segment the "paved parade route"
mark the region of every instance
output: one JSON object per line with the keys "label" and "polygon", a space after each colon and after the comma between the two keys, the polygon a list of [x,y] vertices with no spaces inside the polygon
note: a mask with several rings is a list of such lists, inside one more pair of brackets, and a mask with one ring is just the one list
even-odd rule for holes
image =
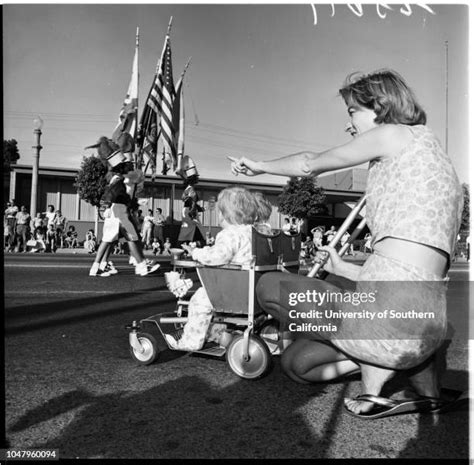
{"label": "paved parade route", "polygon": [[[343,397],[359,394],[359,380],[357,376],[338,382],[314,385],[298,385],[281,373],[278,357],[274,357],[274,369],[264,379],[249,381],[238,378],[223,361],[167,351],[151,366],[137,366],[129,354],[127,324],[158,312],[175,309],[175,299],[166,289],[162,271],[171,269],[167,260],[156,275],[136,277],[125,256],[113,259],[120,273],[110,278],[90,278],[87,273],[93,258],[85,255],[5,255],[5,364],[7,437],[11,447],[58,449],[61,458],[441,458],[468,458],[468,412],[462,411],[436,416],[414,414],[369,421],[353,418],[343,412]],[[443,386],[465,390],[468,385],[468,308],[469,288],[467,263],[455,263],[451,271],[448,296],[451,340],[447,348],[447,370],[443,378]],[[400,391],[403,380],[398,379],[388,387],[394,392]]]}

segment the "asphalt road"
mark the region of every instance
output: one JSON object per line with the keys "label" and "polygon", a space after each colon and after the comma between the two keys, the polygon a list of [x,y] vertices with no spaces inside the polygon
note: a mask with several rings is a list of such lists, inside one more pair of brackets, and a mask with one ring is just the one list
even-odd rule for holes
{"label": "asphalt road", "polygon": [[[168,351],[151,366],[138,366],[129,355],[127,324],[158,312],[175,310],[175,299],[165,288],[162,270],[170,267],[164,263],[157,275],[137,278],[123,256],[114,260],[121,273],[111,278],[89,277],[88,271],[92,258],[82,255],[11,255],[5,256],[5,371],[6,432],[10,447],[24,449],[58,449],[61,458],[175,458],[435,458],[468,459],[468,411],[450,412],[439,416],[412,414],[371,421],[360,420],[343,413],[343,397],[360,394],[358,376],[326,384],[300,385],[288,379],[281,371],[278,357],[274,357],[274,369],[264,379],[249,381],[237,377],[223,361]],[[448,295],[451,338],[447,348],[447,369],[443,377],[443,386],[460,389],[468,388],[468,310],[469,284],[466,264],[460,263],[452,267]],[[399,392],[405,386],[403,376],[388,385],[386,394]]]}

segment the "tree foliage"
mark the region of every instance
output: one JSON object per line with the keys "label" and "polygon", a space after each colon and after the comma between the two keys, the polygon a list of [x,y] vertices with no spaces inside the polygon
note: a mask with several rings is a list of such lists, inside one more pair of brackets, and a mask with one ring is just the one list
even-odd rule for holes
{"label": "tree foliage", "polygon": [[11,171],[11,165],[16,164],[20,156],[16,139],[12,139],[10,140],[4,140],[3,142],[4,172]]}
{"label": "tree foliage", "polygon": [[280,212],[291,217],[300,219],[304,219],[309,217],[327,213],[327,208],[324,203],[326,196],[323,188],[319,187],[315,179],[311,177],[291,177],[278,198],[279,203],[278,208]]}
{"label": "tree foliage", "polygon": [[100,201],[105,190],[107,183],[106,179],[107,169],[106,162],[93,155],[88,157],[83,157],[80,169],[77,174],[75,184],[74,184],[81,199],[96,207],[100,207]]}
{"label": "tree foliage", "polygon": [[469,231],[470,223],[470,195],[469,184],[465,183],[462,184],[462,185],[464,197],[464,201],[462,215],[460,231]]}

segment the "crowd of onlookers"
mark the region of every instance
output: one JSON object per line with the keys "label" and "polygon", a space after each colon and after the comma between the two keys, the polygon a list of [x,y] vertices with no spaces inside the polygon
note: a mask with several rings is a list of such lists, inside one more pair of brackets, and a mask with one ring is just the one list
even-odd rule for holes
{"label": "crowd of onlookers", "polygon": [[31,217],[25,206],[18,207],[13,199],[7,203],[4,213],[4,251],[9,252],[50,252],[54,253],[59,248],[69,248],[74,249],[83,245],[90,253],[94,253],[97,246],[97,240],[92,230],[88,231],[84,240],[80,241],[74,225],[69,225],[66,217],[52,205],[48,205],[46,212],[38,212],[34,218]]}
{"label": "crowd of onlookers", "polygon": [[[311,236],[307,235],[301,246],[301,259],[313,259],[316,255],[316,253],[322,246],[331,244],[337,232],[336,227],[332,225],[328,230],[323,226],[316,226],[310,230]],[[365,254],[372,253],[371,240],[371,236],[369,232],[365,236],[363,240],[360,240],[356,243],[349,243],[346,250],[347,255],[355,255],[354,245],[357,245],[358,249]],[[350,238],[350,234],[347,230],[335,245],[333,244],[337,250],[346,245]]]}
{"label": "crowd of onlookers", "polygon": [[[38,212],[33,219],[24,205],[19,208],[13,199],[7,203],[4,213],[4,252],[55,252],[59,248],[67,248],[74,249],[82,246],[90,254],[96,253],[98,241],[92,229],[88,230],[84,238],[80,241],[74,225],[69,225],[66,217],[52,205],[48,205],[46,212]],[[155,216],[150,208],[147,216],[138,215],[144,249],[151,249],[154,254],[172,255],[170,251],[172,246],[169,238],[164,238],[163,231],[165,220],[161,209],[157,207]],[[317,226],[310,230],[311,236],[307,235],[301,246],[301,259],[313,259],[318,249],[324,245],[330,244],[337,232],[336,227],[332,226],[327,230],[322,226]],[[347,255],[355,255],[354,248],[367,255],[372,252],[371,234],[367,233],[363,239],[358,239],[348,246]],[[291,235],[302,234],[302,220],[285,218],[282,228],[282,232]],[[470,261],[470,236],[466,237],[464,247],[461,246],[461,239],[458,234],[458,244],[456,250],[455,258],[464,257]],[[115,244],[114,253],[119,254],[127,253],[126,244],[119,241]],[[347,231],[336,245],[337,249],[345,245],[351,235]],[[212,245],[214,240],[207,232],[205,240],[206,245]]]}

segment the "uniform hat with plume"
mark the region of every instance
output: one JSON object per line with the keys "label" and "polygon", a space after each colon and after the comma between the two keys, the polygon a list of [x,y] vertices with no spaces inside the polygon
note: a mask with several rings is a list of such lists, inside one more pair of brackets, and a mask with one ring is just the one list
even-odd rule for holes
{"label": "uniform hat with plume", "polygon": [[97,148],[97,151],[101,159],[106,160],[113,152],[117,151],[120,147],[113,141],[105,136],[101,136],[96,144],[84,148],[86,149]]}

